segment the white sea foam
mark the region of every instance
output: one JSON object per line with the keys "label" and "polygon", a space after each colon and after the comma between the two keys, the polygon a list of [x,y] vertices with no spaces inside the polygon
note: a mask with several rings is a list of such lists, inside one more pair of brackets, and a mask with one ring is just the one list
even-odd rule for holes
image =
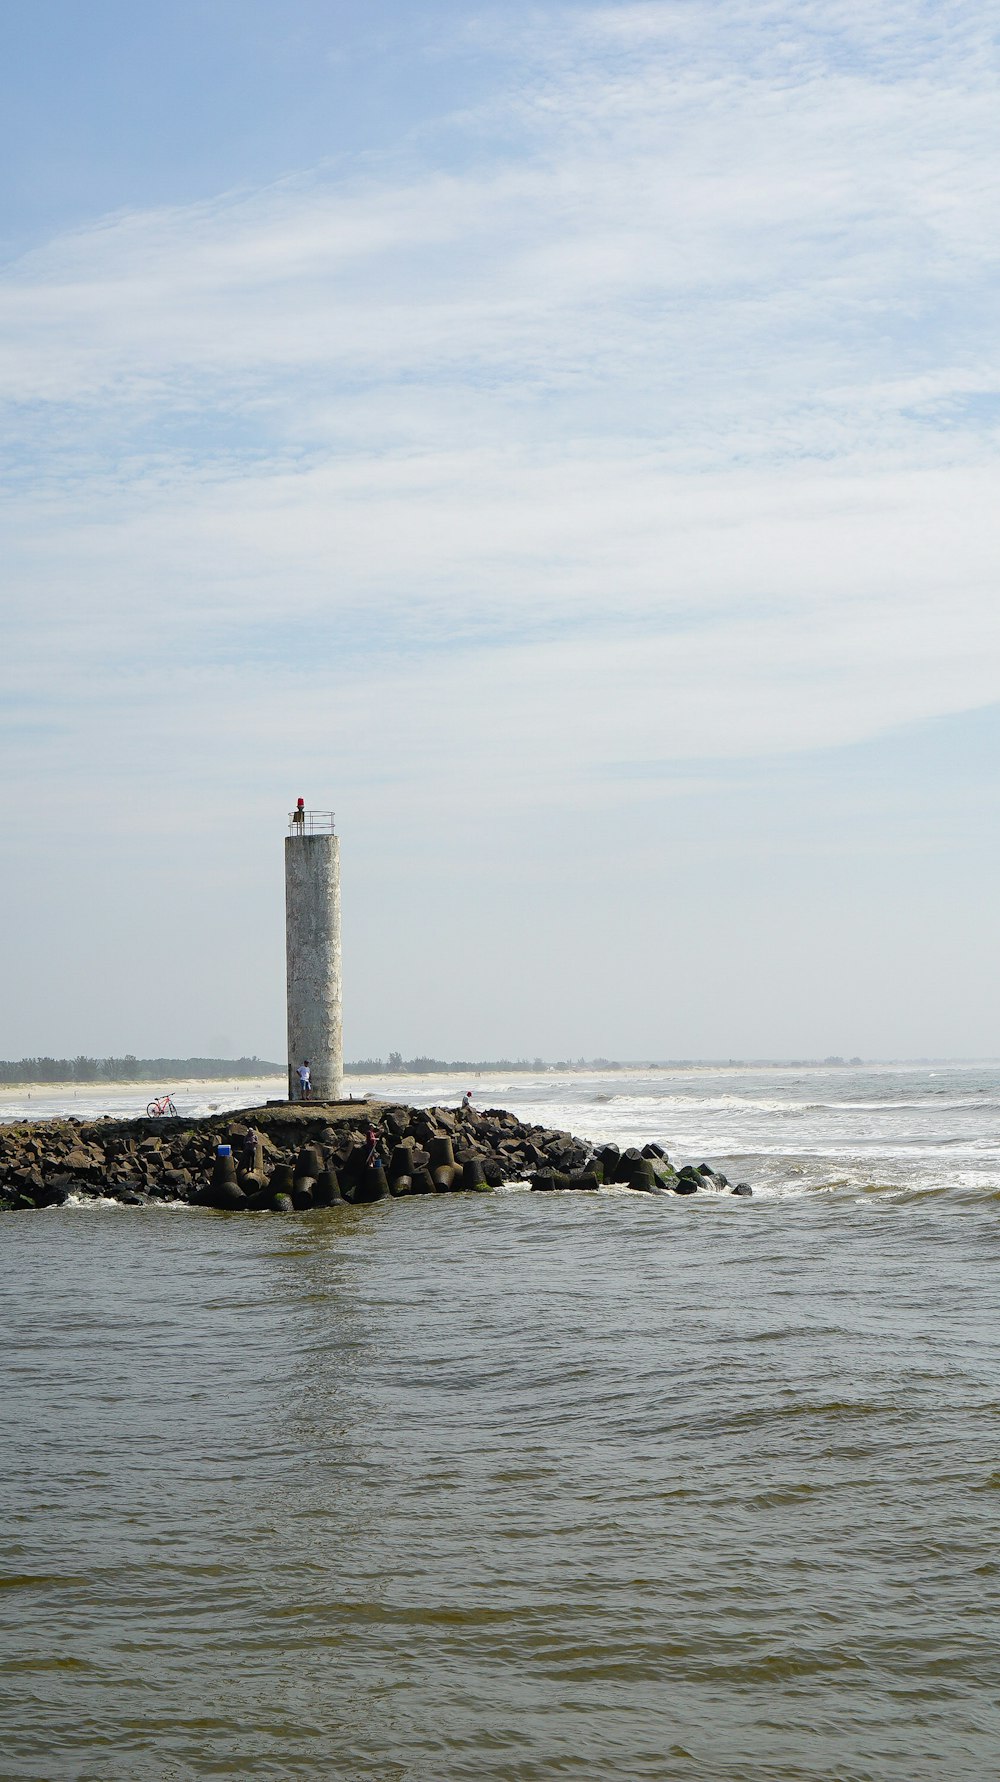
{"label": "white sea foam", "polygon": [[477,1106],[506,1105],[526,1121],[573,1131],[596,1144],[612,1141],[623,1147],[658,1140],[676,1161],[712,1162],[733,1181],[750,1180],[758,1198],[783,1198],[814,1194],[889,1195],[896,1193],[994,1190],[1000,1183],[1000,1068],[994,1065],[945,1066],[808,1067],[703,1067],[646,1071],[525,1073],[514,1077],[464,1075],[366,1078],[364,1090],[394,1100],[455,1105],[471,1085]]}

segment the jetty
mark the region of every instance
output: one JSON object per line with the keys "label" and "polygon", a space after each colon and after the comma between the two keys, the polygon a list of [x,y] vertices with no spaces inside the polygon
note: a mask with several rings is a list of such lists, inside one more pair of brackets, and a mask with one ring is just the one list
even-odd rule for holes
{"label": "jetty", "polygon": [[520,1183],[538,1192],[596,1192],[612,1186],[649,1194],[727,1193],[750,1195],[749,1184],[730,1185],[724,1175],[706,1163],[675,1166],[660,1143],[622,1150],[612,1143],[596,1147],[567,1132],[524,1123],[508,1110],[407,1106],[377,1100],[271,1103],[260,1107],[194,1118],[54,1119],[0,1126],[0,1210],[27,1211],[62,1205],[74,1198],[104,1198],[134,1207],[178,1201],[222,1212],[299,1213],[417,1195],[485,1192]]}

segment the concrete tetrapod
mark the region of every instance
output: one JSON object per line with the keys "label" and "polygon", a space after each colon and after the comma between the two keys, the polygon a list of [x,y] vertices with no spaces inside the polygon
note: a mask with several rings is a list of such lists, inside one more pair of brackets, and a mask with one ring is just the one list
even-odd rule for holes
{"label": "concrete tetrapod", "polygon": [[396,1178],[410,1175],[414,1164],[414,1145],[402,1143],[393,1147],[391,1154],[387,1173],[390,1183]]}
{"label": "concrete tetrapod", "polygon": [[217,1210],[239,1210],[247,1208],[247,1196],[236,1180],[211,1183],[202,1193],[202,1204]]}
{"label": "concrete tetrapod", "polygon": [[337,1172],[330,1166],[320,1172],[313,1185],[313,1202],[316,1207],[324,1208],[343,1202]]}
{"label": "concrete tetrapod", "polygon": [[381,1160],[376,1159],[374,1163],[365,1164],[356,1179],[352,1196],[354,1204],[369,1204],[385,1198],[390,1193]]}
{"label": "concrete tetrapod", "polygon": [[324,1159],[321,1151],[316,1145],[308,1145],[301,1148],[296,1159],[295,1170],[295,1177],[317,1179],[324,1169]]}

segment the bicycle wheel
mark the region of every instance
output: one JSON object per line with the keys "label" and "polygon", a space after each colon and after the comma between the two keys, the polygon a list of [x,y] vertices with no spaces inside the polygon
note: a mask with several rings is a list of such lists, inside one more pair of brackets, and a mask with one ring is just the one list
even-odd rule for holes
{"label": "bicycle wheel", "polygon": [[179,1118],[177,1110],[171,1098],[169,1099],[167,1105],[166,1111],[168,1115]]}
{"label": "bicycle wheel", "polygon": [[156,1117],[159,1112],[159,1108],[157,1102],[152,1102],[147,1105],[147,1116],[152,1117]]}

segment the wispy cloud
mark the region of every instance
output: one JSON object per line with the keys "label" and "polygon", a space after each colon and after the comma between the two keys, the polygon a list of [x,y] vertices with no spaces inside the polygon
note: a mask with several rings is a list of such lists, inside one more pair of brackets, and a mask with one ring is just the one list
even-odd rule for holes
{"label": "wispy cloud", "polygon": [[[985,67],[987,33],[930,30],[924,9],[898,7],[895,36],[882,9],[840,15],[839,32],[809,7],[729,7],[601,9],[525,40],[523,76],[492,109],[510,131],[506,147],[447,170],[401,158],[330,170],[179,211],[112,218],[27,258],[4,281],[2,389],[19,401],[127,401],[152,412],[213,406],[221,396],[280,415],[293,429],[303,382],[318,377],[339,396],[404,383],[457,386],[482,420],[484,399],[559,398],[559,428],[585,398],[587,420],[631,436],[637,425],[695,451],[733,452],[741,420],[772,421],[768,449],[781,456],[791,397],[799,395],[798,445],[828,450],[822,407],[840,408],[863,374],[940,375],[957,348],[962,377],[982,354],[995,369],[987,303],[997,256],[996,71]],[[607,63],[608,42],[623,45],[622,61]],[[872,18],[882,16],[872,64]]]}
{"label": "wispy cloud", "polygon": [[384,821],[401,789],[424,785],[427,809],[487,791],[494,809],[601,808],[610,800],[663,798],[671,763],[828,747],[1000,698],[995,477],[1000,387],[995,331],[1000,115],[995,37],[985,7],[724,0],[487,15],[466,27],[480,56],[497,55],[494,96],[385,154],[326,164],[263,188],[209,196],[199,205],[110,215],[9,265],[0,278],[0,382],[9,498],[0,507],[8,569],[3,677],[22,715],[6,732],[15,798],[25,774],[83,817],[108,786],[163,785],[189,825],[208,761],[230,799],[272,800],[302,756]]}

